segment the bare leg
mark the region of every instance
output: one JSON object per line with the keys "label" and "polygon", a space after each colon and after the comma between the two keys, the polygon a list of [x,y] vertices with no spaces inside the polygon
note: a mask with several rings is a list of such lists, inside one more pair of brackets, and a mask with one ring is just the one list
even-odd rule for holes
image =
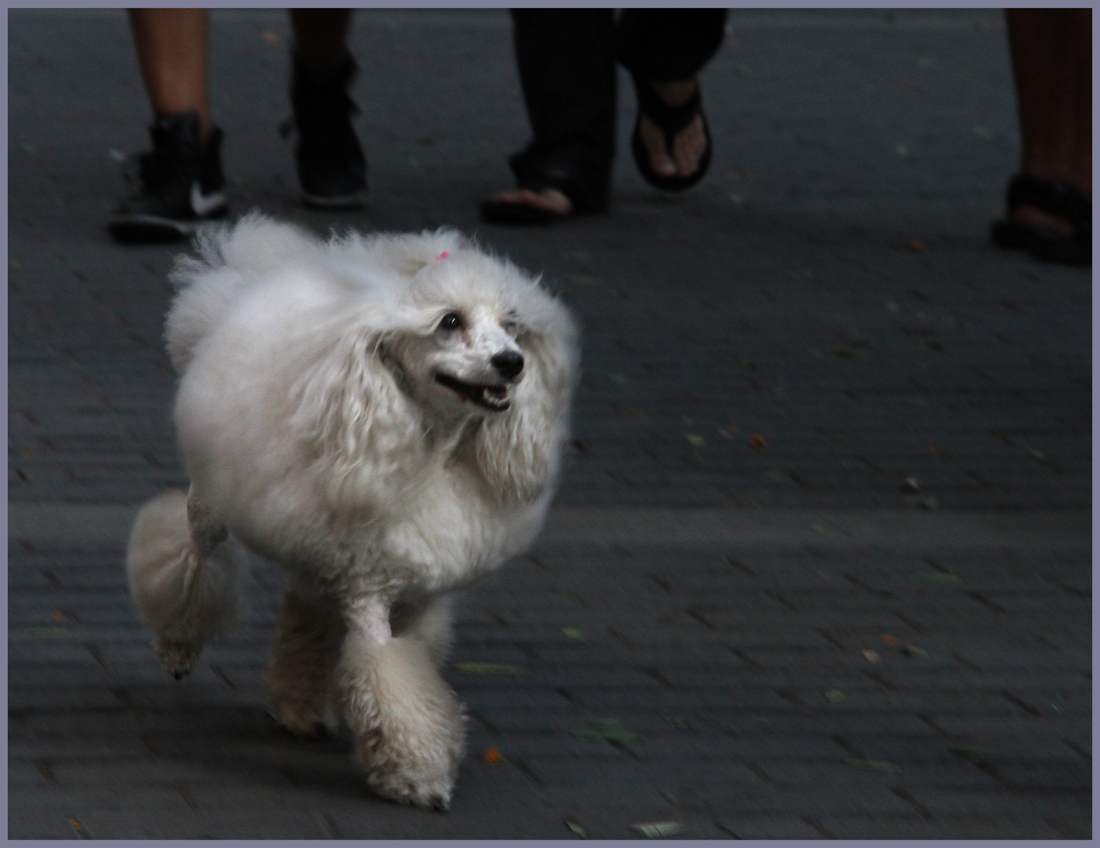
{"label": "bare leg", "polygon": [[[1091,9],[1008,9],[1006,14],[1016,87],[1022,142],[1021,171],[1027,175],[1063,181],[1091,197],[1091,32]],[[1019,204],[1012,214],[1020,222],[1040,225],[1069,235],[1073,229],[1066,221],[1025,204]]]}
{"label": "bare leg", "polygon": [[292,732],[304,735],[316,735],[324,728],[334,732],[338,723],[333,676],[344,635],[344,626],[338,606],[333,602],[317,597],[292,579],[286,588],[276,624],[272,642],[273,657],[268,679],[268,687],[278,719]]}
{"label": "bare leg", "polygon": [[206,9],[145,8],[129,10],[129,16],[143,78],[155,115],[175,115],[193,110],[198,112],[202,140],[207,139],[211,126],[208,87],[207,52],[208,48],[208,13]]}
{"label": "bare leg", "polygon": [[348,628],[336,673],[346,721],[355,736],[355,760],[366,770],[368,783],[379,795],[404,803],[445,809],[448,805],[464,747],[462,707],[434,668],[424,639],[392,636],[387,605],[378,598],[359,598],[343,611]]}
{"label": "bare leg", "polygon": [[312,70],[322,72],[332,67],[347,55],[347,37],[350,29],[351,9],[291,9],[290,14],[295,37],[294,50],[300,61]]}

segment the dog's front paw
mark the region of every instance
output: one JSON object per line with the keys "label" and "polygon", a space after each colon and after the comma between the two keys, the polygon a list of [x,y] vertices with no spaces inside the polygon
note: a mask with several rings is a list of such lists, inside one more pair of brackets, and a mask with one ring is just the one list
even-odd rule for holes
{"label": "dog's front paw", "polygon": [[157,655],[166,671],[178,680],[191,672],[202,651],[202,644],[179,642],[158,639],[155,646]]}
{"label": "dog's front paw", "polygon": [[444,811],[449,809],[454,784],[461,752],[442,752],[415,762],[400,762],[390,757],[387,753],[377,748],[369,754],[370,760],[367,766],[367,781],[372,790],[380,796],[401,803]]}
{"label": "dog's front paw", "polygon": [[402,728],[407,732],[386,734],[375,730],[356,741],[356,759],[366,771],[368,785],[380,796],[402,803],[440,810],[449,809],[453,787],[464,752],[464,720],[457,700],[451,700],[447,710],[436,716],[436,722],[427,722],[410,733],[411,727]]}

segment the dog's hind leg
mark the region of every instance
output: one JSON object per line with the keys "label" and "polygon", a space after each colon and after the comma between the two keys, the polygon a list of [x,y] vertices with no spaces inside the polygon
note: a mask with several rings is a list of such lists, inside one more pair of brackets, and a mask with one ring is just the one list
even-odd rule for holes
{"label": "dog's hind leg", "polygon": [[442,595],[430,599],[419,607],[396,614],[391,614],[391,625],[394,635],[398,637],[419,639],[425,643],[429,657],[434,667],[440,669],[446,660],[453,643],[453,595]]}
{"label": "dog's hind leg", "polygon": [[156,651],[165,669],[178,679],[190,672],[206,641],[231,629],[237,618],[248,564],[243,549],[229,534],[226,527],[215,520],[193,495],[172,488],[146,503],[136,516],[128,544],[126,564],[132,595],[143,617],[156,633]]}
{"label": "dog's hind leg", "polygon": [[317,735],[325,730],[335,732],[339,718],[335,699],[333,676],[346,629],[338,606],[334,601],[320,596],[292,578],[285,589],[272,640],[272,660],[267,681],[276,717],[288,730],[301,735]]}
{"label": "dog's hind leg", "polygon": [[348,628],[336,673],[345,719],[355,735],[355,759],[367,772],[368,784],[381,796],[404,803],[447,809],[464,746],[464,720],[458,699],[433,666],[427,643],[421,638],[392,635],[387,604],[375,597],[347,604],[344,613]]}

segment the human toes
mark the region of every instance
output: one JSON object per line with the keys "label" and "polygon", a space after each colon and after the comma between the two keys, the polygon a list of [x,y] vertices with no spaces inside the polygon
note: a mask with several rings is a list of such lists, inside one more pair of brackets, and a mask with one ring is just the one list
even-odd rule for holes
{"label": "human toes", "polygon": [[671,177],[676,175],[678,170],[677,163],[668,154],[663,133],[644,113],[639,120],[639,132],[643,143],[650,156],[650,166],[655,173],[663,177]]}

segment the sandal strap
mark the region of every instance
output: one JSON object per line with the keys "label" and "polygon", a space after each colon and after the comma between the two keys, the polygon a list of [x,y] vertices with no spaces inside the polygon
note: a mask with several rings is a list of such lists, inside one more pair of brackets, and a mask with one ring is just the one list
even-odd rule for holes
{"label": "sandal strap", "polygon": [[667,149],[671,150],[674,137],[698,115],[702,114],[702,106],[701,87],[697,84],[694,92],[682,103],[675,106],[665,103],[646,80],[634,75],[635,88],[637,92],[640,112],[644,114],[660,128],[665,136]]}
{"label": "sandal strap", "polygon": [[1063,181],[1041,178],[1019,173],[1010,181],[1007,192],[1007,205],[1010,213],[1015,206],[1022,203],[1031,205],[1047,213],[1066,220],[1074,227],[1075,234],[1081,237],[1090,237],[1092,217],[1091,208],[1091,199],[1072,186]]}

